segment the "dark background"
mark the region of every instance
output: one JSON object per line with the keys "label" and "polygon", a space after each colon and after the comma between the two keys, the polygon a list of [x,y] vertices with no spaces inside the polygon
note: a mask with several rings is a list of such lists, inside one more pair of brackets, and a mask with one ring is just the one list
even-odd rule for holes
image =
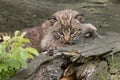
{"label": "dark background", "polygon": [[59,10],[66,9],[73,9],[77,10],[81,12],[85,15],[85,22],[87,22],[91,23],[96,26],[99,30],[104,31],[102,32],[111,31],[120,32],[120,0],[0,0],[0,32],[5,32],[19,30],[30,27],[40,26],[40,25],[43,21],[49,17],[55,12]]}

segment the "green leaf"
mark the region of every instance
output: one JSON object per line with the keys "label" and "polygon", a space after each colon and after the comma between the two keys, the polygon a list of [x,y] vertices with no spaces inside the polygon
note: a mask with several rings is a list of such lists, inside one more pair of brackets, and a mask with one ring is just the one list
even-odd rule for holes
{"label": "green leaf", "polygon": [[19,60],[15,59],[10,59],[10,62],[8,62],[9,66],[12,68],[16,69],[20,69],[21,66]]}
{"label": "green leaf", "polygon": [[23,68],[27,68],[27,64],[26,61],[21,61],[21,65]]}
{"label": "green leaf", "polygon": [[15,60],[17,61],[14,61],[14,63],[10,65],[14,68],[17,69],[17,70],[21,68],[21,66],[19,62],[20,61]]}
{"label": "green leaf", "polygon": [[21,35],[22,39],[26,34],[26,32],[23,32]]}
{"label": "green leaf", "polygon": [[21,48],[19,48],[20,50],[19,54],[21,54],[19,56],[24,60],[28,57],[26,55],[27,51],[25,49]]}
{"label": "green leaf", "polygon": [[19,56],[18,57],[26,61],[26,59],[31,58],[33,58],[33,55],[29,54],[28,50],[27,52],[26,49],[20,48]]}
{"label": "green leaf", "polygon": [[33,55],[32,55],[28,53],[26,55],[28,59],[30,58],[34,58]]}
{"label": "green leaf", "polygon": [[15,37],[17,37],[20,31],[15,31]]}
{"label": "green leaf", "polygon": [[107,80],[104,75],[104,74],[100,72],[99,74],[101,78],[101,80]]}
{"label": "green leaf", "polygon": [[1,71],[2,70],[7,71],[8,69],[7,65],[5,63],[1,63],[0,66],[0,73]]}
{"label": "green leaf", "polygon": [[27,51],[33,54],[38,56],[39,54],[39,52],[35,49],[31,47],[27,47],[29,48],[26,48],[26,52]]}
{"label": "green leaf", "polygon": [[30,40],[26,38],[25,38],[21,41],[24,42],[30,42]]}
{"label": "green leaf", "polygon": [[0,65],[0,73],[2,70],[3,69],[1,63]]}
{"label": "green leaf", "polygon": [[0,43],[0,54],[2,54],[2,45]]}

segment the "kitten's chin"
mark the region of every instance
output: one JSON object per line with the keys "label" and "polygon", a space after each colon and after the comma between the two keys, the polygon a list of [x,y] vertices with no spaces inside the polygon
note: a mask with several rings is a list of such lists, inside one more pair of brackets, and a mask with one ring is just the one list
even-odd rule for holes
{"label": "kitten's chin", "polygon": [[74,45],[76,43],[72,42],[64,42],[65,45]]}

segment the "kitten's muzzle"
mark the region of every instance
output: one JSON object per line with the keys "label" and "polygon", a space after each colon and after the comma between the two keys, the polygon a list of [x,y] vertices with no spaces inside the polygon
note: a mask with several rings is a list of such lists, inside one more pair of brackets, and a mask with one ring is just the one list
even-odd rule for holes
{"label": "kitten's muzzle", "polygon": [[69,44],[71,40],[71,37],[69,36],[64,36],[64,42],[65,44]]}

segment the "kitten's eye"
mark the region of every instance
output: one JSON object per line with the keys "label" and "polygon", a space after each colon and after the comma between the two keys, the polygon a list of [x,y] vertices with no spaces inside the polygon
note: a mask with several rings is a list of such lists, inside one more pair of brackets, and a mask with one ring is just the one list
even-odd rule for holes
{"label": "kitten's eye", "polygon": [[73,29],[70,33],[70,35],[74,34],[75,31]]}
{"label": "kitten's eye", "polygon": [[64,34],[61,30],[59,33],[60,35],[64,35]]}

